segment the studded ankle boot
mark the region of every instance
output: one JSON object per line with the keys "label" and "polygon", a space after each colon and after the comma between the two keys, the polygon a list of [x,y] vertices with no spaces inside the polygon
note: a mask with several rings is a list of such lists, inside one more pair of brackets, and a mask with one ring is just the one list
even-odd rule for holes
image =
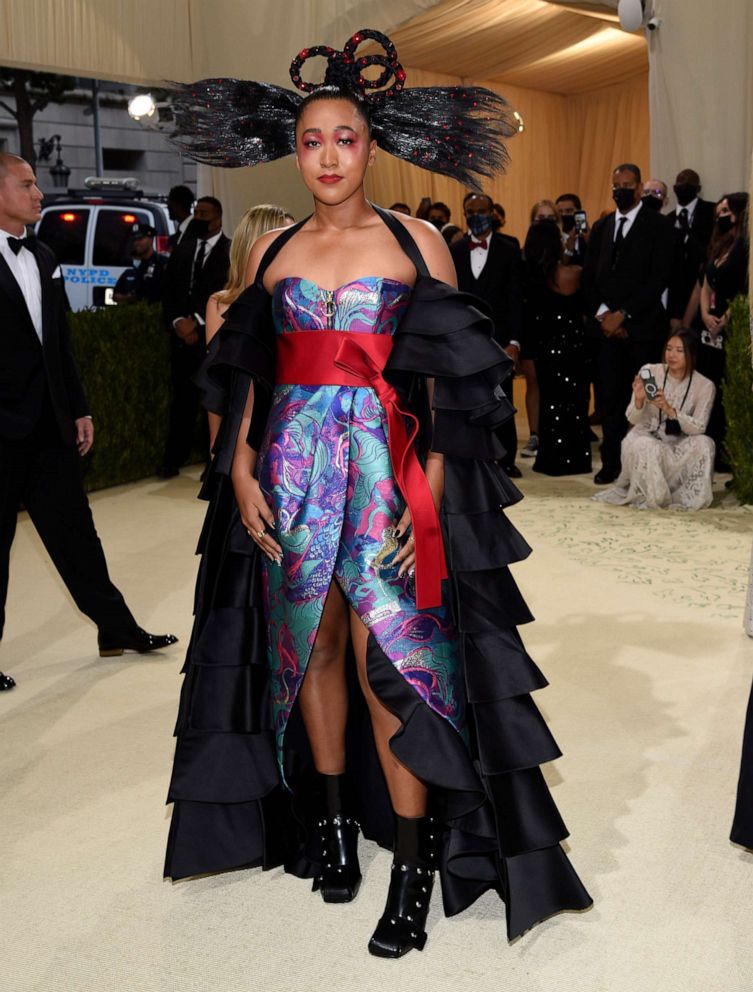
{"label": "studded ankle boot", "polygon": [[393,958],[401,957],[414,948],[422,951],[427,939],[425,928],[434,880],[435,868],[434,825],[430,817],[412,819],[396,816],[396,842],[390,882],[385,910],[369,942],[368,948],[371,955]]}
{"label": "studded ankle boot", "polygon": [[321,841],[322,857],[319,875],[314,880],[313,891],[321,891],[323,901],[331,903],[341,903],[353,901],[357,893],[362,879],[357,851],[359,828],[358,822],[343,811],[343,775],[321,775],[325,788],[325,814],[317,823]]}

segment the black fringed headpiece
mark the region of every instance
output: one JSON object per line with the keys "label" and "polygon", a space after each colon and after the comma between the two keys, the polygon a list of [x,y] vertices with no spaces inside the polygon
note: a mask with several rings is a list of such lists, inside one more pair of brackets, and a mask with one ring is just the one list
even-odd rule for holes
{"label": "black fringed headpiece", "polygon": [[[363,29],[351,37],[341,52],[324,45],[302,50],[291,63],[290,76],[296,87],[308,95],[327,85],[359,95],[368,106],[373,136],[380,148],[420,167],[455,179],[468,187],[480,189],[479,177],[489,177],[503,169],[509,158],[504,142],[518,130],[505,99],[482,87],[435,87],[403,89],[406,77],[391,40],[377,30]],[[207,165],[233,168],[270,162],[295,151],[295,117],[304,96],[279,86],[221,77],[177,86],[172,101],[176,125],[171,139],[183,153]],[[304,82],[300,72],[306,60],[320,56],[328,60],[323,84]],[[355,55],[357,48],[366,40],[377,41],[386,54]],[[368,79],[363,72],[373,66],[382,67],[377,79]]]}

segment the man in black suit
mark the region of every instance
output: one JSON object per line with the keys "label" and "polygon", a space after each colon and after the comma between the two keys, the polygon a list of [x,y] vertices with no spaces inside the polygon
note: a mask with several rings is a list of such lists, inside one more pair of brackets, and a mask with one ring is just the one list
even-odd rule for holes
{"label": "man in black suit", "polygon": [[602,392],[603,418],[602,467],[593,480],[598,484],[610,484],[620,473],[620,446],[627,429],[625,413],[630,397],[633,379],[643,363],[659,361],[668,329],[667,313],[662,303],[673,261],[673,230],[663,215],[643,207],[641,175],[637,165],[626,163],[613,171],[613,198],[618,209],[594,223],[587,247],[583,276],[589,317],[586,329],[592,338],[600,341],[598,360]]}
{"label": "man in black suit", "polygon": [[[124,650],[150,651],[176,642],[172,635],[151,635],[139,628],[118,589],[110,581],[105,558],[81,481],[78,459],[92,447],[94,428],[70,347],[63,280],[53,253],[44,244],[26,236],[26,227],[40,218],[42,197],[32,167],[20,157],[0,152],[0,638],[4,627],[10,551],[15,533],[19,505],[23,502],[52,560],[80,610],[97,624],[100,655],[122,654]],[[1,675],[0,690],[13,687],[13,680]]]}
{"label": "man in black suit", "polygon": [[[493,200],[485,194],[470,193],[464,198],[463,207],[470,233],[451,247],[460,289],[478,296],[487,302],[491,308],[495,331],[495,338],[517,365],[519,357],[523,326],[521,280],[521,254],[508,237],[493,232]],[[507,452],[502,466],[510,477],[519,478],[521,473],[515,462],[517,451],[517,434],[513,417],[498,430],[498,435]],[[511,375],[502,386],[511,402],[513,397],[513,379]]]}
{"label": "man in black suit", "polygon": [[178,185],[171,188],[167,197],[167,205],[169,217],[176,223],[176,231],[168,237],[168,247],[171,252],[187,235],[187,230],[193,218],[192,210],[194,199],[194,195],[190,188],[184,185]]}
{"label": "man in black suit", "polygon": [[167,265],[163,282],[163,303],[171,344],[172,398],[168,436],[162,465],[157,474],[162,478],[174,477],[190,455],[199,405],[199,392],[192,380],[205,355],[205,314],[209,297],[224,287],[228,277],[230,240],[222,232],[222,205],[215,197],[207,196],[197,200],[191,229],[195,236],[183,239],[174,249]]}
{"label": "man in black suit", "polygon": [[683,169],[678,174],[673,188],[679,207],[667,215],[675,234],[675,256],[668,289],[668,302],[667,307],[672,327],[676,328],[682,325],[688,304],[701,270],[706,260],[707,252],[715,221],[715,203],[700,198],[701,182],[698,173],[690,169]]}

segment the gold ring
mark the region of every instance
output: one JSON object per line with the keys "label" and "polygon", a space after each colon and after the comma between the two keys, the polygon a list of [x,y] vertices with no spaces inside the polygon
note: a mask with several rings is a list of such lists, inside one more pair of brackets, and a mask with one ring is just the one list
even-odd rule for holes
{"label": "gold ring", "polygon": [[257,537],[260,539],[264,537],[266,533],[266,531],[264,530],[262,530],[257,533]]}

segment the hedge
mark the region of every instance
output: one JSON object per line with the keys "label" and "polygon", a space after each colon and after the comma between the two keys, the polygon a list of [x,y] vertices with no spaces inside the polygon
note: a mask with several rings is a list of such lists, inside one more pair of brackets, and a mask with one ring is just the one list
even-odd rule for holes
{"label": "hedge", "polygon": [[751,317],[748,297],[740,296],[733,301],[725,334],[726,368],[722,396],[727,425],[725,444],[726,454],[732,470],[734,490],[740,501],[747,504],[753,504],[753,367],[751,363]]}
{"label": "hedge", "polygon": [[86,489],[93,490],[137,480],[153,474],[162,460],[167,431],[170,394],[169,342],[161,307],[139,303],[71,313],[69,319],[73,348],[95,425],[95,444],[84,465]]}

